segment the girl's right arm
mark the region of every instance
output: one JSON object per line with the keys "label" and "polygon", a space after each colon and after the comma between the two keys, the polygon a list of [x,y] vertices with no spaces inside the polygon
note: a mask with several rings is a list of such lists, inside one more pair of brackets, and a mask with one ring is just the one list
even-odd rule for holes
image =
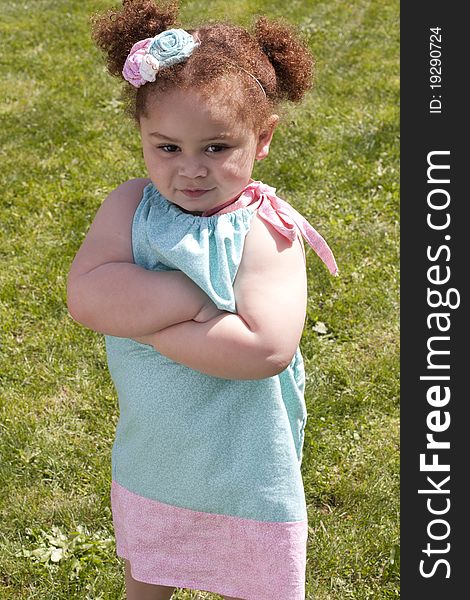
{"label": "girl's right arm", "polygon": [[201,289],[180,271],[151,271],[134,264],[131,240],[131,230],[134,213],[141,199],[144,187],[150,182],[146,179],[134,179],[123,184],[110,193],[98,211],[87,235],[73,262],[69,273],[67,287],[67,303],[69,312],[74,319],[89,328],[101,333],[122,337],[136,337],[156,332],[175,324],[194,319],[205,320],[218,312]]}

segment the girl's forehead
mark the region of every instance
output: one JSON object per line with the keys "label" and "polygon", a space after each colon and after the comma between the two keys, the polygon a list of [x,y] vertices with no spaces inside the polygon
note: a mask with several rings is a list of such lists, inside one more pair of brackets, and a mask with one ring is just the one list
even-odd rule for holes
{"label": "girl's forehead", "polygon": [[157,121],[175,126],[190,122],[194,128],[199,127],[212,127],[236,131],[241,130],[252,129],[249,121],[242,118],[243,111],[239,101],[231,95],[215,94],[208,94],[194,88],[169,90],[158,95],[147,104],[147,117],[149,121]]}

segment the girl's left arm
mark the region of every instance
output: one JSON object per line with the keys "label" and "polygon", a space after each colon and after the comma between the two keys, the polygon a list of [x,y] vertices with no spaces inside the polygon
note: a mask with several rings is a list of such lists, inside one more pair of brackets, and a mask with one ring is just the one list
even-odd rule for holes
{"label": "girl's left arm", "polygon": [[300,341],[305,319],[307,295],[305,260],[302,243],[299,238],[292,244],[256,215],[245,241],[243,257],[234,284],[234,288],[237,304],[237,314],[223,313],[206,322],[190,321],[174,325],[152,335],[136,338],[139,342],[150,344],[161,353],[175,361],[209,375],[230,379],[261,379],[279,373],[289,365]]}

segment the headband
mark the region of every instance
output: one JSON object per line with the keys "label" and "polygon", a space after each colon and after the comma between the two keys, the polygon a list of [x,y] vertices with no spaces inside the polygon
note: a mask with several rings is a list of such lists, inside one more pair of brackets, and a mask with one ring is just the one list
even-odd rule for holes
{"label": "headband", "polygon": [[[148,82],[154,82],[158,73],[162,69],[187,60],[191,55],[194,49],[200,45],[200,41],[182,29],[171,29],[161,33],[154,37],[141,40],[133,45],[124,65],[122,73],[125,80],[138,88]],[[266,98],[266,91],[258,79],[251,73],[242,67],[235,64],[235,66],[243,71],[255,81]]]}
{"label": "headband", "polygon": [[267,97],[267,95],[265,90],[263,86],[259,80],[251,73],[239,65],[235,65],[235,66],[243,71],[253,79],[259,87],[263,94],[266,99]]}

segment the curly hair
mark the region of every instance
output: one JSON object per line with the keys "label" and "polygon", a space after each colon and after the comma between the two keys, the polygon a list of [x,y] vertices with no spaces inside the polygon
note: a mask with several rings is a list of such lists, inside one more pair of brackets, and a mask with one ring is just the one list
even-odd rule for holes
{"label": "curly hair", "polygon": [[[190,33],[196,33],[201,43],[193,52],[188,60],[160,71],[154,83],[147,83],[139,88],[127,84],[126,91],[130,112],[137,121],[146,114],[149,99],[161,92],[176,87],[187,89],[196,87],[209,97],[220,87],[222,81],[229,86],[225,96],[232,98],[245,118],[251,118],[254,124],[261,124],[283,101],[299,102],[312,85],[314,61],[308,48],[292,27],[285,23],[261,17],[256,22],[252,31],[223,22],[212,23],[186,30]],[[170,28],[178,26],[178,3],[173,0],[123,0],[122,7],[93,17],[92,37],[97,45],[107,56],[107,68],[112,75],[122,77],[123,66],[132,47],[137,41],[154,36]],[[266,93],[265,98],[259,87],[247,71],[260,82]]]}

